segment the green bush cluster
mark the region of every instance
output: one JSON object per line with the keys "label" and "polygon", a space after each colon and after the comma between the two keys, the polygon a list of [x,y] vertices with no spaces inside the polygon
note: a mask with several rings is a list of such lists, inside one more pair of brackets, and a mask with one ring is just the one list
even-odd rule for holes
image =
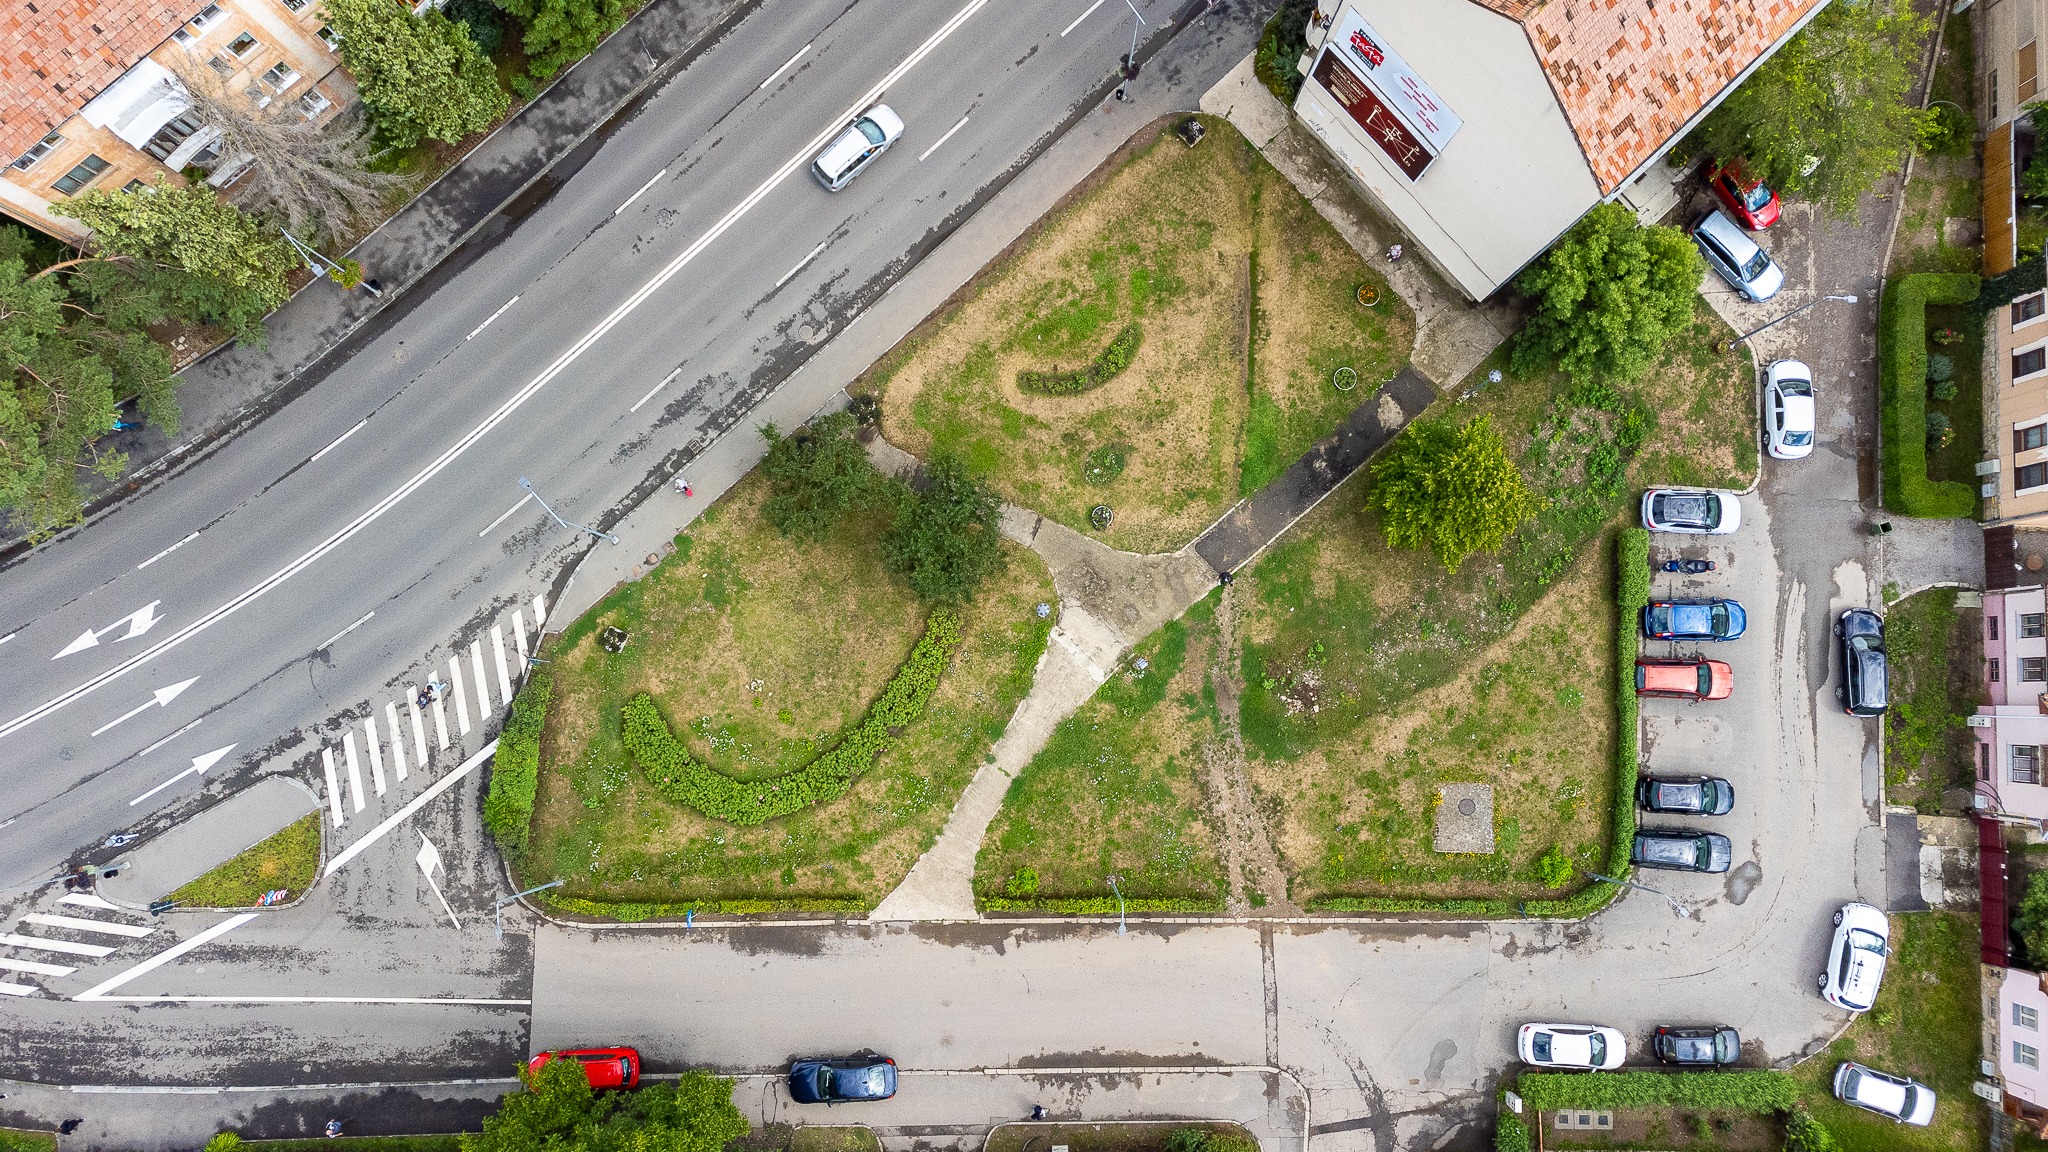
{"label": "green bush cluster", "polygon": [[1785,1073],[1767,1070],[1712,1072],[1671,1072],[1640,1070],[1618,1072],[1566,1073],[1525,1073],[1518,1078],[1515,1089],[1528,1106],[1542,1112],[1571,1108],[1613,1110],[1664,1108],[1734,1111],[1759,1115],[1792,1110],[1799,1098],[1798,1082]]}
{"label": "green bush cluster", "polygon": [[852,917],[865,915],[873,909],[869,901],[853,897],[806,897],[783,899],[714,899],[681,903],[602,901],[543,893],[537,898],[550,907],[571,914],[635,924],[651,919],[683,920],[688,912],[703,915],[759,915],[773,913],[827,913]]}
{"label": "green bush cluster", "polygon": [[641,692],[628,701],[623,710],[622,741],[660,795],[716,819],[748,827],[840,796],[887,746],[892,732],[920,717],[961,639],[959,617],[944,610],[932,613],[923,636],[867,713],[835,746],[800,769],[776,778],[756,781],[737,781],[694,759],[681,739],[677,738],[651,696]]}
{"label": "green bush cluster", "polygon": [[1298,95],[1303,79],[1296,66],[1301,55],[1307,50],[1306,24],[1315,7],[1313,0],[1283,0],[1278,11],[1263,30],[1255,52],[1254,67],[1257,78],[1280,101],[1291,106]]}
{"label": "green bush cluster", "polygon": [[[1116,915],[1120,909],[1114,895],[1094,897],[1037,897],[1025,899],[977,896],[977,905],[982,911],[1038,913],[1063,916]],[[1181,913],[1210,914],[1225,911],[1222,898],[1125,898],[1123,908],[1126,913]]]}
{"label": "green bush cluster", "polygon": [[1529,1152],[1532,1146],[1528,1127],[1521,1119],[1510,1112],[1502,1111],[1497,1120],[1495,1138],[1495,1152]]}
{"label": "green bush cluster", "polygon": [[1049,372],[1021,371],[1018,377],[1019,387],[1024,391],[1047,395],[1075,395],[1091,391],[1113,379],[1129,366],[1142,341],[1142,327],[1134,322],[1125,325],[1089,365],[1078,370]]}
{"label": "green bush cluster", "polygon": [[1338,896],[1311,897],[1306,908],[1312,912],[1348,912],[1388,914],[1419,913],[1458,916],[1513,917],[1521,910],[1513,900],[1400,898]]}
{"label": "green bush cluster", "polygon": [[1921,274],[1900,276],[1887,286],[1879,319],[1880,395],[1882,418],[1884,503],[1889,510],[1904,515],[1929,518],[1967,518],[1977,509],[1977,494],[1967,485],[1951,481],[1934,482],[1928,478],[1926,457],[1930,432],[1926,411],[1928,370],[1924,311],[1929,304],[1960,305],[1977,299],[1982,281],[1974,274]]}
{"label": "green bush cluster", "polygon": [[1640,651],[1637,622],[1650,597],[1649,532],[1639,527],[1624,529],[1617,543],[1617,756],[1613,826],[1608,873],[1622,876],[1630,866],[1629,849],[1635,830],[1635,796],[1639,767],[1639,705],[1634,688],[1634,666]]}
{"label": "green bush cluster", "polygon": [[1839,1146],[1830,1131],[1802,1105],[1794,1109],[1787,1119],[1784,1152],[1837,1152]]}
{"label": "green bush cluster", "polygon": [[1528,901],[1523,904],[1522,913],[1528,917],[1559,919],[1580,919],[1601,909],[1623,890],[1618,886],[1601,880],[1565,899]]}
{"label": "green bush cluster", "polygon": [[1257,1141],[1244,1131],[1216,1131],[1191,1127],[1171,1130],[1162,1143],[1163,1152],[1259,1152]]}
{"label": "green bush cluster", "polygon": [[510,715],[500,733],[493,759],[483,814],[483,823],[504,850],[519,851],[527,845],[537,792],[539,743],[552,695],[552,676],[544,669],[536,669],[514,697]]}

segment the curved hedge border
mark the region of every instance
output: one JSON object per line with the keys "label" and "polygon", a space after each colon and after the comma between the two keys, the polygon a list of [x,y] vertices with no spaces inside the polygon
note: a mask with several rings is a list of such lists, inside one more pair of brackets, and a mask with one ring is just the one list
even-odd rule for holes
{"label": "curved hedge border", "polygon": [[1524,1073],[1517,1078],[1515,1089],[1527,1106],[1540,1112],[1572,1108],[1619,1110],[1666,1107],[1702,1110],[1730,1110],[1756,1114],[1790,1111],[1799,1100],[1799,1086],[1789,1074],[1768,1070],[1669,1072],[1644,1070],[1636,1071],[1575,1073]]}
{"label": "curved hedge border", "polygon": [[888,745],[890,734],[920,717],[961,639],[959,617],[942,609],[931,614],[924,635],[867,713],[835,746],[801,768],[776,778],[756,781],[737,781],[694,759],[647,693],[636,694],[623,708],[623,744],[661,795],[707,816],[741,826],[751,826],[839,797]]}
{"label": "curved hedge border", "polygon": [[1018,378],[1019,387],[1024,391],[1047,395],[1076,395],[1090,391],[1108,382],[1129,366],[1142,341],[1142,327],[1134,322],[1124,326],[1098,356],[1087,366],[1079,370],[1050,372],[1020,371]]}
{"label": "curved hedge border", "polygon": [[1959,305],[1976,300],[1982,283],[1974,273],[1945,274],[1923,273],[1900,276],[1887,285],[1879,320],[1880,388],[1883,434],[1884,506],[1897,514],[1926,518],[1968,518],[1976,512],[1978,496],[1970,486],[1952,481],[1935,482],[1928,478],[1926,464],[1926,352],[1925,309],[1928,304]]}
{"label": "curved hedge border", "polygon": [[[1047,897],[1015,898],[977,897],[977,906],[984,912],[1032,913],[1073,916],[1118,914],[1119,906],[1115,896],[1098,896],[1069,898]],[[1123,903],[1123,911],[1130,913],[1180,913],[1211,914],[1225,911],[1224,901],[1219,898],[1128,898]]]}
{"label": "curved hedge border", "polygon": [[504,850],[522,850],[527,846],[537,791],[539,740],[552,696],[552,679],[545,669],[535,669],[513,699],[510,714],[498,736],[482,816],[484,824]]}
{"label": "curved hedge border", "polygon": [[810,912],[864,916],[873,909],[868,901],[858,898],[821,897],[817,898],[708,900],[683,903],[600,901],[542,893],[536,898],[548,906],[567,913],[630,923],[637,923],[656,918],[683,920],[689,912],[701,915],[754,915],[779,912]]}

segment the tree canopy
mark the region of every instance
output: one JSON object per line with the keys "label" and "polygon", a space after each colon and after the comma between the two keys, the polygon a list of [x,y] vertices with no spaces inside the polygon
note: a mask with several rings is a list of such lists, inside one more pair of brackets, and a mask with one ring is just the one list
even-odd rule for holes
{"label": "tree canopy", "polygon": [[1708,116],[1699,130],[1703,143],[1718,157],[1744,156],[1750,173],[1775,189],[1809,197],[1839,216],[1852,214],[1861,195],[1900,166],[1907,149],[1920,146],[1936,129],[1936,113],[1916,106],[1911,97],[1932,21],[1906,0],[1865,0],[1828,5]]}
{"label": "tree canopy", "polygon": [[508,106],[510,98],[499,85],[493,65],[470,39],[465,25],[453,22],[433,7],[415,16],[408,7],[385,0],[323,0],[325,14],[340,37],[340,55],[357,82],[360,98],[380,141],[397,148],[410,148],[424,138],[452,143],[492,123]]}
{"label": "tree canopy", "polygon": [[1530,373],[1552,363],[1577,383],[1600,377],[1630,379],[1654,363],[1668,337],[1689,328],[1704,264],[1693,242],[1679,228],[1642,226],[1628,207],[1612,202],[1597,205],[1518,278],[1517,289],[1534,300],[1537,310],[1515,339],[1511,362],[1518,373]]}
{"label": "tree canopy", "polygon": [[904,504],[883,541],[885,564],[905,576],[913,592],[927,604],[940,607],[958,605],[971,598],[984,580],[1002,568],[999,497],[985,480],[971,475],[957,459],[936,456],[926,467],[922,485]]}
{"label": "tree canopy", "polygon": [[608,35],[623,24],[623,0],[496,0],[499,7],[519,20],[526,29],[521,45],[529,58],[527,73],[536,80],[545,80],[594,49]]}
{"label": "tree canopy", "polygon": [[1429,550],[1453,573],[1471,553],[1497,551],[1520,525],[1535,515],[1539,507],[1489,417],[1483,416],[1461,425],[1445,420],[1418,420],[1403,431],[1372,464],[1373,485],[1368,500],[1381,511],[1385,535],[1390,546]]}
{"label": "tree canopy", "polygon": [[782,535],[816,542],[824,540],[844,517],[876,500],[885,482],[854,435],[858,421],[848,412],[823,415],[787,437],[770,424],[760,430],[769,446],[762,468],[772,488],[763,513]]}
{"label": "tree canopy", "polygon": [[749,1123],[732,1102],[733,1081],[698,1071],[686,1072],[677,1082],[645,1085],[634,1091],[599,1095],[592,1091],[581,1065],[572,1060],[553,1060],[534,1076],[520,1070],[527,1090],[504,1097],[496,1114],[484,1120],[481,1133],[462,1136],[463,1152],[717,1152],[749,1131]]}

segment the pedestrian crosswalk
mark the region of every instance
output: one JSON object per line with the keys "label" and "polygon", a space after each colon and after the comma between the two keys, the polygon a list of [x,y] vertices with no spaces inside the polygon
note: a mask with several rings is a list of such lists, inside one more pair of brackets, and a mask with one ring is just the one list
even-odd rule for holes
{"label": "pedestrian crosswalk", "polygon": [[366,715],[342,733],[338,744],[323,745],[320,760],[328,818],[336,830],[392,794],[403,792],[410,776],[433,776],[435,760],[475,730],[489,730],[510,703],[528,665],[529,652],[536,650],[546,618],[546,600],[536,593],[531,599],[532,622],[528,625],[527,604],[521,604],[446,658],[447,681],[440,681],[440,665],[430,664],[426,684],[408,683],[399,698],[372,703]]}
{"label": "pedestrian crosswalk", "polygon": [[[70,976],[81,966],[114,956],[124,947],[147,938],[157,931],[156,925],[84,913],[116,913],[133,918],[131,913],[91,892],[68,892],[56,904],[68,910],[60,913],[30,912],[0,935],[0,996],[28,997],[43,990],[41,985]],[[42,979],[36,984],[19,982],[34,976]]]}

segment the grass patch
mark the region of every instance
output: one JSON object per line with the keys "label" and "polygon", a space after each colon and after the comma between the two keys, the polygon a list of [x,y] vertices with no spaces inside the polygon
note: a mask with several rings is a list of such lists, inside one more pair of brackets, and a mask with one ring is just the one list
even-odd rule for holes
{"label": "grass patch", "polygon": [[[914,454],[953,453],[987,476],[1009,499],[1092,535],[1087,512],[1098,503],[1115,508],[1115,524],[1101,537],[1122,550],[1163,551],[1183,545],[1239,498],[1270,480],[1396,372],[1413,346],[1413,315],[1274,168],[1225,121],[1207,118],[1208,138],[1190,150],[1163,126],[1141,133],[1076,193],[886,357],[854,388],[879,395],[887,437]],[[1085,392],[1051,395],[1020,386],[1020,379],[1064,379],[1108,355],[1134,325],[1143,334],[1118,372],[1090,371]],[[1353,368],[1360,387],[1339,393],[1329,380],[1338,365]],[[1360,307],[1354,293],[1365,282],[1381,289],[1377,308]],[[1104,448],[1114,448],[1123,465],[1111,474],[1098,466]]]}
{"label": "grass patch", "polygon": [[[1931,305],[1925,309],[1930,352],[1949,357],[1953,366],[1951,381],[1956,391],[1952,399],[1940,400],[1929,394],[1926,412],[1940,414],[1949,420],[1953,433],[1947,445],[1937,448],[1930,444],[1927,454],[1927,474],[1932,481],[1951,481],[1974,488],[1980,481],[1975,472],[1976,463],[1986,455],[1984,438],[1981,371],[1986,314],[1980,305]],[[1932,335],[1947,329],[1961,336],[1958,342],[1944,345],[1932,341]]]}
{"label": "grass patch", "polygon": [[[1988,1127],[1985,1104],[1971,1093],[1979,1058],[1980,994],[1977,921],[1973,913],[1891,913],[1893,949],[1882,988],[1873,1010],[1858,1017],[1841,1039],[1791,1071],[1801,1085],[1803,1101],[1835,1136],[1843,1152],[1909,1152],[1984,1148]],[[1926,1129],[1903,1126],[1833,1100],[1830,1084],[1838,1064],[1849,1058],[1894,1075],[1909,1075],[1934,1089],[1938,1100],[1934,1124]]]}
{"label": "grass patch", "polygon": [[[1007,1124],[993,1130],[988,1137],[984,1152],[1050,1152],[1055,1145],[1063,1145],[1076,1152],[1158,1152],[1168,1147],[1168,1137],[1175,1132],[1200,1132],[1212,1138],[1205,1145],[1256,1152],[1257,1142],[1245,1128],[1231,1123],[1191,1121],[1169,1121],[1150,1123],[1056,1124]],[[1194,1143],[1184,1136],[1174,1143]]]}
{"label": "grass patch", "polygon": [[165,897],[186,906],[231,908],[255,906],[265,893],[284,888],[287,902],[303,893],[314,881],[321,862],[322,842],[321,813],[315,810]]}
{"label": "grass patch", "polygon": [[1888,281],[1881,306],[1878,333],[1884,507],[1902,515],[1931,518],[1962,518],[1974,515],[1979,497],[1968,483],[1931,479],[1928,472],[1927,308],[1931,305],[1966,306],[1979,297],[1981,284],[1975,273],[1907,275]]}
{"label": "grass patch", "polygon": [[1982,665],[1980,610],[1956,608],[1957,590],[1937,587],[1891,604],[1886,617],[1887,644],[1891,660],[1893,701],[1885,721],[1887,802],[1909,806],[1922,813],[1937,814],[1942,810],[1942,793],[1949,788],[1969,788],[1974,780],[1976,743],[1963,721],[1984,698],[1976,673]]}
{"label": "grass patch", "polygon": [[456,1134],[368,1137],[350,1137],[283,1140],[243,1140],[240,1146],[264,1152],[460,1152],[461,1135]]}
{"label": "grass patch", "polygon": [[[960,613],[962,642],[920,718],[906,725],[843,795],[755,826],[738,827],[667,800],[635,765],[622,743],[623,706],[638,693],[649,693],[693,757],[723,776],[764,786],[818,759],[867,712],[923,634],[926,612],[881,562],[879,515],[851,517],[819,545],[784,539],[759,514],[768,485],[752,474],[695,523],[654,572],[610,597],[549,646],[555,690],[540,748],[538,797],[529,846],[518,861],[527,884],[564,877],[554,901],[564,909],[631,920],[683,911],[860,910],[880,901],[934,838],[956,798],[1028,689],[1051,622],[1037,619],[1034,605],[1057,600],[1042,564],[1026,550],[1005,544],[1006,568]],[[604,653],[598,639],[606,626],[623,628],[632,638],[619,655]]]}
{"label": "grass patch", "polygon": [[[1950,245],[1943,227],[1950,217],[1976,221],[1982,214],[1980,165],[1974,143],[1974,119],[1959,135],[1959,145],[1943,153],[1919,155],[1906,194],[1890,272],[1975,272],[1981,261],[1980,247],[1970,244]],[[1950,15],[1942,37],[1942,55],[1938,61],[1931,98],[1949,103],[1932,107],[1942,116],[1970,117],[1957,109],[1976,109],[1973,27],[1974,10]]]}
{"label": "grass patch", "polygon": [[0,1152],[56,1152],[57,1134],[53,1132],[44,1132],[7,1128],[0,1128]]}

